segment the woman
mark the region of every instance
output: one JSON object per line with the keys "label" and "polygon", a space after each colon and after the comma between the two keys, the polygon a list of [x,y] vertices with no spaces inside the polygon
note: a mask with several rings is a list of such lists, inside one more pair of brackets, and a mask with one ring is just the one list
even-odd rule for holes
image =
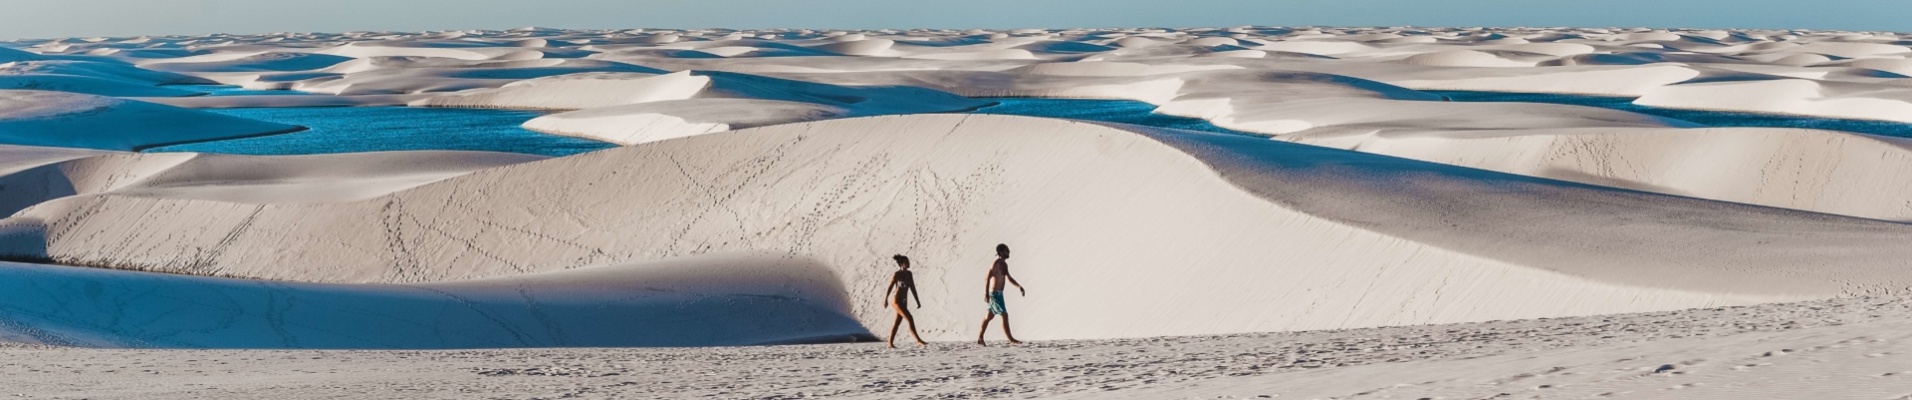
{"label": "woman", "polygon": [[[899,268],[895,273],[886,288],[885,298],[886,306],[890,306],[895,312],[896,316],[888,339],[888,348],[895,348],[894,341],[898,328],[907,320],[911,327],[911,332],[920,347],[928,344],[921,339],[912,315],[908,310],[908,301],[910,297],[915,297],[919,310],[921,302],[916,290],[912,274],[909,270],[910,262],[906,256],[900,255],[892,256]],[[894,298],[889,297],[892,291],[896,292]]]}

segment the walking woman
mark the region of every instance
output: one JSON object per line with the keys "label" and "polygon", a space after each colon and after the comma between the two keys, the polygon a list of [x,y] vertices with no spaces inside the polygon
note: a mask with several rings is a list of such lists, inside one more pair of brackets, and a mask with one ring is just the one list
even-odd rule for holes
{"label": "walking woman", "polygon": [[[894,342],[899,326],[906,321],[910,324],[910,332],[915,338],[920,347],[928,344],[921,339],[912,315],[908,309],[908,300],[912,297],[916,298],[917,306],[920,310],[921,303],[912,274],[909,270],[910,262],[906,256],[900,255],[892,256],[899,268],[895,273],[887,286],[885,295],[886,305],[891,307],[895,312],[896,317],[893,323],[888,340],[888,348],[895,348]],[[895,293],[894,297],[890,298],[891,291]]]}

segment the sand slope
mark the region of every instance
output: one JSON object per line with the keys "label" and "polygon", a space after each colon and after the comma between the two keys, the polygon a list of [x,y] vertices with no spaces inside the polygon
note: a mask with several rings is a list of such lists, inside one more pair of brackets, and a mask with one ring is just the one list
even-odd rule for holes
{"label": "sand slope", "polygon": [[527,129],[625,144],[632,144],[754,126],[856,116],[962,111],[990,104],[916,86],[841,86],[726,72],[685,71],[660,75],[627,73],[577,74],[518,82],[499,88],[432,97],[412,102],[416,106],[582,110],[540,117],[524,124]]}
{"label": "sand slope", "polygon": [[0,146],[0,154],[8,156],[0,171],[0,214],[11,214],[29,206],[57,198],[85,194],[112,193],[122,195],[253,203],[315,203],[363,200],[486,168],[538,160],[546,157],[522,154],[463,151],[420,151],[359,153],[289,156],[245,156],[186,153],[126,153],[18,146]]}
{"label": "sand slope", "polygon": [[1660,107],[1817,116],[1834,118],[1912,122],[1912,88],[1841,82],[1819,82],[1803,79],[1777,79],[1756,81],[1698,83],[1663,87],[1650,92],[1636,100],[1637,104]]}
{"label": "sand slope", "polygon": [[1710,199],[1897,221],[1912,221],[1912,192],[1902,191],[1909,146],[1907,139],[1830,131],[1766,128],[1667,129],[1663,128],[1576,128],[1572,129],[1428,132],[1404,126],[1380,133],[1351,136],[1298,137],[1293,139],[1305,143],[1358,148],[1362,151],[1526,175]]}
{"label": "sand slope", "polygon": [[289,132],[302,127],[246,119],[149,103],[73,93],[26,90],[0,90],[0,143],[16,145],[68,147],[109,150],[129,150],[171,144]]}
{"label": "sand slope", "polygon": [[412,285],[327,285],[211,278],[0,262],[6,305],[0,308],[0,340],[69,346],[156,348],[326,348],[391,349],[618,346],[716,346],[847,340],[868,334],[848,316],[842,288],[826,268],[804,260],[783,257],[738,255],[674,259],[660,264],[608,266],[495,279]]}

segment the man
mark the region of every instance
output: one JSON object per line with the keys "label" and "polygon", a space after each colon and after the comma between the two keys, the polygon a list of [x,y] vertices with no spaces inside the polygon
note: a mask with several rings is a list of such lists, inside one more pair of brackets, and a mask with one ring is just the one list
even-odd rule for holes
{"label": "man", "polygon": [[1010,329],[1009,315],[1004,304],[1003,291],[1005,282],[1015,285],[1018,289],[1020,294],[1026,296],[1026,289],[1010,274],[1006,260],[1010,255],[1010,249],[1004,244],[1000,244],[996,246],[998,258],[991,267],[986,277],[986,287],[985,300],[988,306],[989,313],[982,322],[977,343],[986,346],[983,338],[986,333],[989,321],[997,315],[1001,315],[1003,331],[1011,344],[1021,344],[1014,336]]}

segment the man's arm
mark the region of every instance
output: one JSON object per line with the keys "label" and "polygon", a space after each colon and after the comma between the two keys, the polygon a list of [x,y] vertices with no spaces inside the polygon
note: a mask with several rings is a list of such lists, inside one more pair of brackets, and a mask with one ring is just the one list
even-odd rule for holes
{"label": "man's arm", "polygon": [[1000,265],[1001,261],[999,259],[986,274],[984,288],[984,294],[985,304],[991,300],[990,296],[993,283],[997,273],[997,269],[996,267]]}
{"label": "man's arm", "polygon": [[1019,289],[1020,294],[1026,296],[1026,289],[1018,282],[1013,277],[1009,272],[1008,267],[1005,263],[1002,267],[1002,275],[1007,281],[1015,286]]}

